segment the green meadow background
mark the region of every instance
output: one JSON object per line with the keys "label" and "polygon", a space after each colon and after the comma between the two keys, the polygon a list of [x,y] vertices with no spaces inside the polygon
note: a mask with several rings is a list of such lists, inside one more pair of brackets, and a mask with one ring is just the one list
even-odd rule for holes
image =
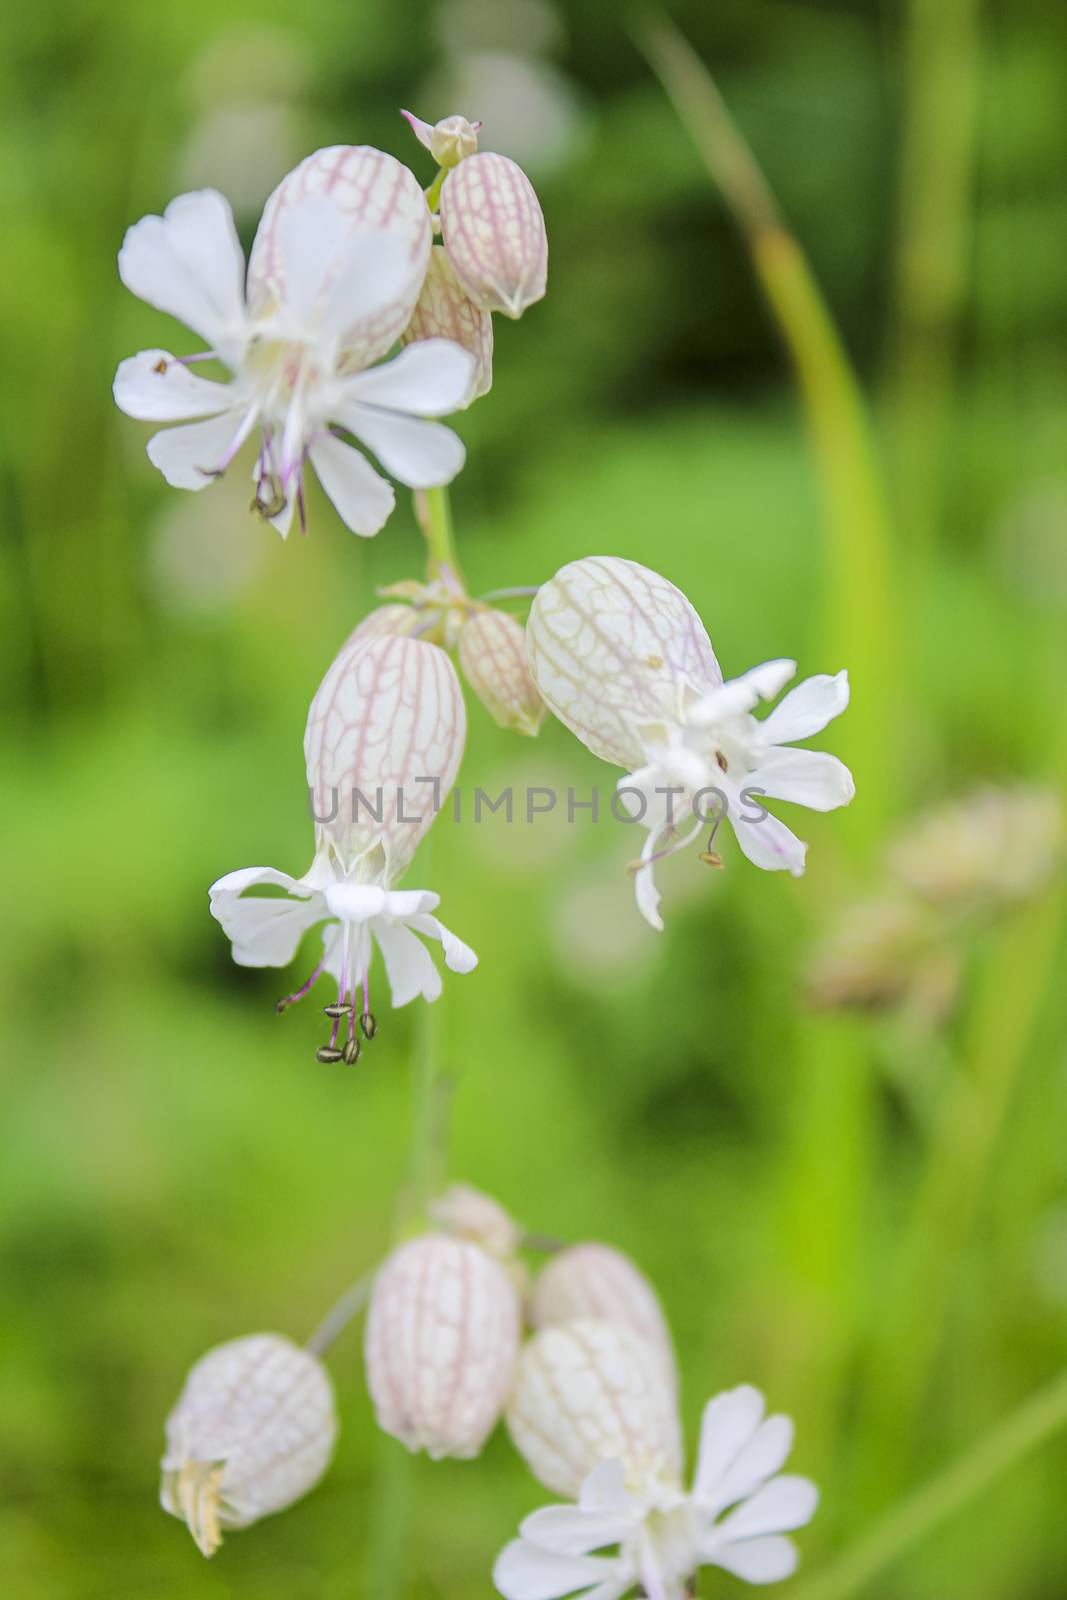
{"label": "green meadow background", "polygon": [[[810,1600],[1059,1600],[1067,1590],[1066,1443],[1039,1406],[1040,1447],[1016,1461],[998,1429],[1067,1365],[1067,1059],[1060,885],[971,942],[960,1005],[933,1037],[875,1015],[813,1013],[803,1001],[805,964],[842,904],[879,883],[885,846],[937,800],[1016,776],[1061,787],[1067,764],[1067,306],[1064,111],[1067,15],[1036,0],[678,0],[671,12],[712,72],[820,283],[869,405],[876,466],[856,465],[853,402],[819,335],[806,403],[740,233],[617,7],[600,0],[249,0],[49,0],[10,10],[3,26],[3,528],[0,609],[5,748],[0,840],[4,957],[0,1281],[0,1573],[17,1600],[466,1600],[490,1595],[490,1562],[524,1513],[547,1499],[499,1433],[478,1463],[413,1463],[373,1425],[354,1327],[330,1352],[344,1423],[334,1468],[304,1503],[228,1541],[210,1564],[156,1502],[163,1419],[193,1359],[222,1339],[269,1327],[304,1338],[336,1295],[387,1250],[411,1145],[419,1051],[436,1048],[452,1088],[449,1172],[490,1190],[537,1232],[615,1242],[654,1278],[678,1337],[689,1439],[708,1394],[750,1380],[798,1421],[794,1467],[819,1479],[824,1499],[789,1591]],[[231,195],[246,246],[267,190],[305,153],[330,142],[377,143],[433,176],[396,110],[483,115],[486,142],[523,162],[541,193],[552,243],[549,295],[516,325],[498,319],[495,388],[458,421],[470,455],[452,498],[470,591],[541,582],[574,556],[609,552],[649,563],[683,587],[704,616],[727,675],[785,653],[806,673],[852,668],[853,707],[822,741],[853,764],[858,796],[846,815],[789,817],[812,846],[804,880],[759,873],[726,840],[721,874],[685,857],[664,874],[667,932],[655,936],[631,907],[632,832],[586,819],[439,824],[418,868],[441,893],[445,918],[484,958],[434,1009],[388,1015],[356,1071],[316,1067],[322,1018],[313,1004],[274,1016],[287,976],[238,969],[207,909],[207,885],[225,870],[261,861],[302,872],[310,856],[300,738],[311,693],[380,585],[420,574],[421,540],[406,498],[376,541],[353,540],[316,491],[308,536],[283,543],[248,515],[244,468],[198,497],[169,490],[143,455],[149,429],[115,411],[109,383],[124,354],[182,337],[118,285],[114,256],[129,223],[207,182]],[[533,743],[498,730],[473,699],[462,785],[609,785],[615,779],[554,722]],[[907,1497],[961,1461],[957,1509],[927,1517]],[[857,1583],[838,1564],[873,1536],[881,1552]],[[705,1572],[700,1596],[740,1594],[735,1579]]]}

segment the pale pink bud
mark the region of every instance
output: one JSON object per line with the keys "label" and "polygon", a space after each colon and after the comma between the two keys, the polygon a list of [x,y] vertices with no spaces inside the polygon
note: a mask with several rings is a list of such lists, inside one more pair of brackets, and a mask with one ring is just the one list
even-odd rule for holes
{"label": "pale pink bud", "polygon": [[345,648],[373,638],[403,636],[410,637],[418,630],[420,621],[419,613],[413,605],[400,603],[381,606],[372,611],[359,623],[346,640]]}
{"label": "pale pink bud", "polygon": [[480,121],[472,123],[461,115],[451,115],[431,125],[405,110],[400,113],[408,122],[420,143],[429,151],[440,167],[452,167],[477,151],[478,133],[482,125]]}
{"label": "pale pink bud", "polygon": [[431,1204],[430,1213],[435,1222],[453,1236],[474,1243],[498,1259],[508,1261],[514,1256],[520,1245],[522,1230],[497,1201],[473,1187],[465,1184],[453,1184]]}
{"label": "pale pink bud", "polygon": [[333,206],[347,222],[353,236],[370,231],[386,234],[400,249],[399,261],[407,268],[398,272],[395,294],[388,304],[349,328],[342,340],[346,364],[358,370],[381,358],[397,340],[409,322],[428,266],[433,230],[425,197],[413,173],[389,154],[370,147],[333,146],[313,153],[284,178],[268,199],[250,253],[247,284],[248,305],[255,316],[284,301],[285,288],[278,242],[278,224],[282,215],[303,204]]}
{"label": "pale pink bud", "polygon": [[444,246],[437,245],[432,248],[429,267],[413,315],[401,341],[404,345],[431,338],[445,338],[459,344],[475,357],[476,367],[472,399],[480,397],[492,387],[493,329],[491,315],[474,304],[459,283],[449,263]]}
{"label": "pale pink bud", "polygon": [[663,1379],[661,1357],[627,1327],[599,1320],[585,1319],[541,1329],[524,1346],[507,1412],[508,1431],[538,1481],[565,1498],[576,1499],[584,1479],[604,1460],[621,1460],[629,1482],[638,1485],[656,1477],[674,1485],[680,1477],[682,1458],[680,1428],[674,1396]]}
{"label": "pale pink bud", "polygon": [[466,719],[461,689],[451,660],[439,647],[420,639],[384,635],[345,645],[327,672],[309,708],[304,744],[310,800],[321,837],[333,844],[347,867],[374,845],[385,857],[384,883],[392,884],[402,875],[456,780],[465,741]]}
{"label": "pale pink bud", "polygon": [[657,1355],[663,1377],[673,1395],[677,1392],[678,1382],[674,1348],[666,1318],[652,1284],[626,1255],[607,1245],[587,1241],[563,1250],[550,1259],[535,1281],[530,1307],[530,1322],[536,1327],[562,1324],[579,1319],[593,1318],[625,1326],[642,1338]]}
{"label": "pale pink bud", "polygon": [[459,660],[466,680],[499,726],[533,737],[537,734],[547,713],[547,709],[532,679],[527,661],[524,628],[512,615],[487,608],[476,612],[464,626],[459,637]]}
{"label": "pale pink bud", "polygon": [[502,1267],[476,1245],[438,1233],[408,1241],[389,1257],[375,1279],[365,1332],[365,1354],[368,1385],[380,1427],[413,1451],[424,1450],[434,1459],[447,1456],[467,1458],[477,1455],[498,1420],[511,1386],[518,1349],[520,1316],[518,1296]]}
{"label": "pale pink bud", "polygon": [[332,1384],[319,1358],[279,1334],[261,1334],[235,1339],[211,1350],[191,1369],[177,1404],[166,1421],[166,1452],[162,1461],[161,1503],[166,1511],[186,1522],[201,1552],[210,1557],[222,1542],[222,1530],[245,1527],[292,1504],[315,1485],[329,1463],[338,1431]]}
{"label": "pale pink bud", "polygon": [[485,311],[500,311],[515,319],[546,291],[548,242],[543,215],[532,184],[515,162],[497,153],[478,153],[461,162],[447,175],[440,193],[440,217],[443,242],[457,279],[475,305]]}

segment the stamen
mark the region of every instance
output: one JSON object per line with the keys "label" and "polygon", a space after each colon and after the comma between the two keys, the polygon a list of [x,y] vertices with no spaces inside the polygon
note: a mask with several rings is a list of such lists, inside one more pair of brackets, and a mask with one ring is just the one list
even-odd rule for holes
{"label": "stamen", "polygon": [[354,1064],[358,1061],[361,1050],[361,1045],[359,1040],[351,1036],[341,1052],[342,1058],[346,1065],[350,1065]]}
{"label": "stamen", "polygon": [[343,1051],[329,1046],[321,1046],[316,1051],[316,1059],[319,1063],[326,1064],[335,1064],[341,1061],[343,1057]]}
{"label": "stamen", "polygon": [[275,1005],[275,1010],[281,1015],[288,1007],[302,999],[309,991],[324,969],[325,965],[325,958],[315,968],[311,975],[301,988],[289,995],[278,1000]]}
{"label": "stamen", "polygon": [[375,1016],[368,1011],[361,1016],[360,1023],[363,1034],[366,1039],[371,1040],[375,1037],[378,1027]]}
{"label": "stamen", "polygon": [[323,1007],[324,1014],[332,1020],[338,1020],[354,1015],[354,1004],[347,1002],[336,1002]]}

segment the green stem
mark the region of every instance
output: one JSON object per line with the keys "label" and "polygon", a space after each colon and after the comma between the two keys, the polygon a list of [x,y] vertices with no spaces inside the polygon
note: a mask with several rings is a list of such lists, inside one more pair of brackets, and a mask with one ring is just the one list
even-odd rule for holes
{"label": "green stem", "polygon": [[863,822],[874,835],[900,786],[895,723],[902,700],[901,631],[895,615],[890,516],[863,395],[829,311],[801,247],[789,231],[765,177],[703,62],[671,22],[657,15],[636,25],[637,41],[663,85],[745,240],[761,287],[792,359],[813,453],[827,533],[830,650],[834,664],[847,664],[855,680],[857,705],[840,737],[864,787]]}
{"label": "green stem", "polygon": [[793,1600],[844,1600],[866,1590],[869,1582],[944,1521],[961,1509],[1040,1445],[1067,1426],[1067,1371],[1031,1398],[954,1464],[903,1502],[848,1551],[796,1591]]}
{"label": "green stem", "polygon": [[440,487],[423,491],[417,499],[419,518],[427,543],[427,574],[429,582],[443,574],[450,575],[462,585],[462,575],[456,551],[448,488]]}

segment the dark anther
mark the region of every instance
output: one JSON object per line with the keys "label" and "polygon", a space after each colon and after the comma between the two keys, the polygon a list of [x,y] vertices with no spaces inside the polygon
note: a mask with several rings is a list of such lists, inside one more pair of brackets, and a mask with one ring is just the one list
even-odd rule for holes
{"label": "dark anther", "polygon": [[339,1049],[328,1046],[320,1046],[316,1052],[316,1059],[319,1063],[326,1064],[335,1064],[339,1062],[343,1059],[343,1052]]}
{"label": "dark anther", "polygon": [[354,1008],[351,1003],[341,1002],[336,1002],[323,1007],[324,1014],[331,1020],[345,1019],[352,1015]]}
{"label": "dark anther", "polygon": [[699,858],[701,862],[714,868],[722,868],[723,862],[719,852],[708,850],[700,853]]}
{"label": "dark anther", "polygon": [[287,506],[287,498],[279,479],[272,474],[265,474],[259,481],[250,509],[257,512],[266,519],[279,515]]}
{"label": "dark anther", "polygon": [[349,1065],[354,1064],[359,1058],[361,1050],[361,1046],[360,1042],[357,1038],[353,1037],[345,1042],[342,1054],[344,1062]]}
{"label": "dark anther", "polygon": [[283,1014],[286,1010],[289,1003],[287,999],[280,999],[275,1002],[275,1006],[274,1008],[277,1014]]}
{"label": "dark anther", "polygon": [[716,756],[717,764],[724,773],[728,771],[727,761],[721,752],[717,752]]}
{"label": "dark anther", "polygon": [[165,358],[161,357],[153,366],[152,371],[161,375],[166,373],[169,364]]}
{"label": "dark anther", "polygon": [[376,1019],[372,1013],[368,1012],[362,1014],[360,1021],[361,1028],[364,1035],[368,1040],[373,1039],[377,1031],[377,1024]]}

